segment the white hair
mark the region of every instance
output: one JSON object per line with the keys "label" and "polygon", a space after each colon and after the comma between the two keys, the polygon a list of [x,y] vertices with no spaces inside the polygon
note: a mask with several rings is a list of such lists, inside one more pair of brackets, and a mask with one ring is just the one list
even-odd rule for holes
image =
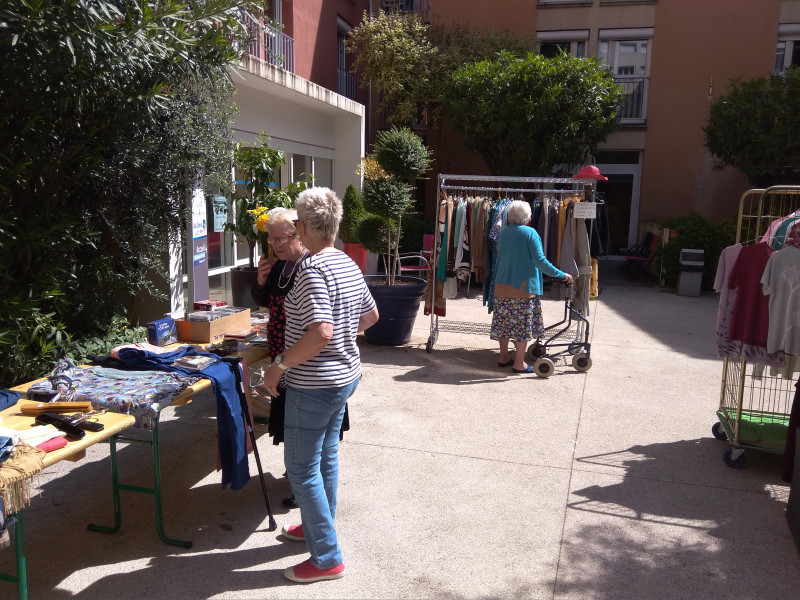
{"label": "white hair", "polygon": [[341,201],[333,190],[323,187],[312,187],[300,193],[295,203],[298,218],[304,222],[310,234],[319,239],[331,243],[335,240],[343,213]]}
{"label": "white hair", "polygon": [[509,224],[518,225],[525,225],[530,221],[531,215],[531,210],[530,206],[527,202],[520,200],[515,200],[510,203],[507,209],[507,218]]}
{"label": "white hair", "polygon": [[298,218],[297,213],[295,209],[288,209],[281,207],[277,207],[268,211],[269,217],[267,223],[267,228],[270,229],[274,226],[282,223],[287,224],[291,227],[292,231],[295,229],[293,221]]}

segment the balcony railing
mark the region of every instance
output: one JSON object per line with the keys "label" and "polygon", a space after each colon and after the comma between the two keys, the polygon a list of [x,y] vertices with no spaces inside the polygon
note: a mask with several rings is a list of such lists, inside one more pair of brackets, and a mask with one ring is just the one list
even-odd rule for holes
{"label": "balcony railing", "polygon": [[346,70],[339,67],[338,70],[338,94],[339,94],[353,100],[355,99],[355,76],[347,72]]}
{"label": "balcony railing", "polygon": [[384,11],[395,11],[413,13],[430,13],[430,0],[382,0],[381,6]]}
{"label": "balcony railing", "polygon": [[283,69],[293,73],[295,68],[294,55],[294,40],[275,27],[260,19],[256,26],[258,29],[256,39],[250,46],[249,51],[251,55]]}
{"label": "balcony railing", "polygon": [[617,84],[623,92],[623,100],[619,112],[620,123],[627,123],[644,122],[646,119],[646,112],[648,96],[649,81],[649,77],[616,75],[614,79]]}

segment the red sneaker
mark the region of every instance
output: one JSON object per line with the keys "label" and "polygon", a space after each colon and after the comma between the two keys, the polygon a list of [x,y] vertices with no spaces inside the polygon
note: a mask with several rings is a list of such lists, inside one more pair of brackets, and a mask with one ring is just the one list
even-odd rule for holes
{"label": "red sneaker", "polygon": [[285,526],[282,529],[282,535],[288,539],[295,541],[304,541],[304,533],[302,523],[301,525]]}
{"label": "red sneaker", "polygon": [[325,580],[332,580],[344,577],[345,568],[343,563],[331,568],[325,569],[319,569],[312,565],[309,559],[299,564],[284,570],[284,576],[290,580],[301,583],[308,583]]}

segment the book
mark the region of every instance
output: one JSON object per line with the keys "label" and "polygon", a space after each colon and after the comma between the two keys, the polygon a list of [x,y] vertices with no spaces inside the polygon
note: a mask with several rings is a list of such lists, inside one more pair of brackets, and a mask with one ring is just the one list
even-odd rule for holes
{"label": "book", "polygon": [[249,340],[257,336],[257,332],[252,329],[237,329],[226,331],[224,334],[224,339],[233,339],[243,341]]}
{"label": "book", "polygon": [[265,334],[261,334],[249,340],[250,344],[261,346],[267,346],[269,342],[268,336]]}
{"label": "book", "polygon": [[201,355],[185,355],[187,356],[180,357],[173,361],[172,365],[179,367],[197,370],[202,370],[208,366],[218,361],[218,359],[214,357]]}

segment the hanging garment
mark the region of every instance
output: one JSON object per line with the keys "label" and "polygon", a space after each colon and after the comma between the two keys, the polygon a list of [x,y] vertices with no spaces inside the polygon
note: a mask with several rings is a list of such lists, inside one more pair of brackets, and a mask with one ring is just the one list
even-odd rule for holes
{"label": "hanging garment", "polygon": [[565,227],[561,239],[561,246],[559,254],[559,261],[557,265],[560,270],[571,275],[577,279],[579,273],[575,258],[575,252],[572,223],[575,221],[572,217],[572,204],[566,208],[565,215],[570,226]]}
{"label": "hanging garment", "polygon": [[607,210],[604,202],[596,202],[596,219],[591,231],[591,256],[595,258],[608,255],[610,251],[610,233]]}
{"label": "hanging garment", "polygon": [[590,279],[590,299],[597,299],[599,296],[599,267],[597,258],[591,257],[591,263],[592,273]]}
{"label": "hanging garment", "polygon": [[784,481],[791,483],[793,478],[793,474],[796,450],[796,437],[795,433],[800,426],[800,379],[795,383],[796,390],[790,411],[787,441],[784,450],[782,461],[782,477]]}
{"label": "hanging garment", "polygon": [[800,248],[787,246],[770,256],[760,281],[763,286],[763,293],[769,296],[769,322],[767,344],[767,350],[772,353],[781,350],[788,354],[800,356]]}
{"label": "hanging garment", "polygon": [[556,264],[558,263],[559,231],[559,218],[557,205],[557,201],[551,201],[548,205],[548,223],[546,235],[547,243],[545,255],[549,262]]}
{"label": "hanging garment", "polygon": [[771,354],[767,352],[766,348],[729,340],[729,333],[730,325],[733,314],[737,291],[729,287],[728,282],[734,266],[743,247],[740,243],[724,249],[720,255],[714,284],[714,288],[720,295],[717,317],[716,334],[718,356],[723,357],[741,359],[758,364],[776,367],[785,367],[785,361],[784,354],[780,352]]}
{"label": "hanging garment", "polygon": [[576,222],[575,245],[575,253],[578,276],[575,281],[575,308],[582,314],[587,317],[590,315],[590,281],[593,271],[589,239],[586,222],[586,219],[572,219]]}
{"label": "hanging garment", "polygon": [[731,272],[728,283],[729,288],[737,290],[729,332],[729,340],[766,348],[769,320],[769,299],[763,295],[760,280],[770,256],[774,251],[765,243],[757,243],[742,248]]}

